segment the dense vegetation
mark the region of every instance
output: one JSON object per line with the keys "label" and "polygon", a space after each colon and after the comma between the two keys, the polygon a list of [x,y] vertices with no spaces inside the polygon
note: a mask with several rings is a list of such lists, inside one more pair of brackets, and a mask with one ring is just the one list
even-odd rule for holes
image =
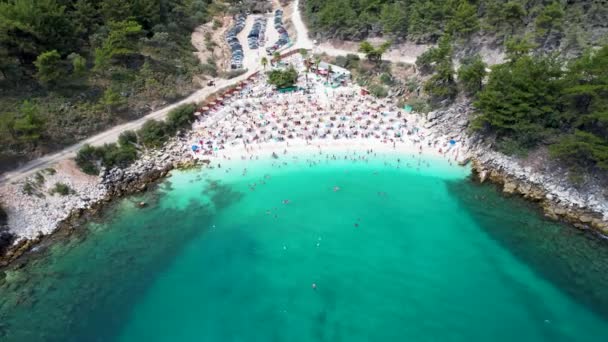
{"label": "dense vegetation", "polygon": [[125,131],[119,136],[118,143],[105,144],[99,147],[88,145],[83,146],[78,152],[75,160],[77,164],[83,172],[94,175],[98,174],[101,166],[108,168],[117,167],[126,167],[136,160],[138,154],[138,150],[159,147],[179,130],[189,126],[194,119],[194,112],[196,108],[194,104],[184,104],[174,109],[169,112],[165,121],[149,120],[136,132],[132,131]]}
{"label": "dense vegetation", "polygon": [[291,66],[289,69],[283,70],[276,69],[268,72],[268,83],[273,85],[279,89],[291,87],[295,85],[298,78],[298,74],[296,70]]}
{"label": "dense vegetation", "polygon": [[473,128],[485,136],[495,139],[496,147],[505,153],[524,155],[531,149],[548,146],[551,156],[564,160],[569,167],[577,170],[598,170],[608,171],[608,45],[595,49],[589,49],[578,58],[564,59],[553,53],[532,53],[535,44],[523,39],[509,39],[506,44],[507,62],[491,67],[490,73],[486,77],[487,67],[477,54],[461,60],[461,67],[456,72],[453,65],[453,43],[448,35],[441,38],[437,47],[430,49],[418,58],[417,67],[421,73],[429,75],[423,87],[431,103],[436,106],[451,103],[460,91],[473,98],[477,114],[473,121]]}
{"label": "dense vegetation", "polygon": [[0,116],[0,163],[5,167],[12,166],[6,161],[21,157],[31,157],[79,140],[114,123],[130,119],[146,112],[153,106],[184,96],[194,89],[193,76],[201,71],[198,62],[192,54],[190,34],[195,26],[208,20],[217,6],[210,0],[0,0]]}
{"label": "dense vegetation", "polygon": [[550,48],[559,46],[571,48],[581,48],[591,41],[596,42],[602,37],[592,33],[594,28],[602,27],[608,17],[608,7],[603,1],[519,0],[304,0],[304,10],[312,32],[321,36],[355,40],[374,35],[386,35],[418,42],[435,42],[443,35],[447,33],[458,39],[467,39],[476,34],[495,38],[500,42],[509,37],[524,34],[533,34],[541,47]]}
{"label": "dense vegetation", "polygon": [[548,144],[552,155],[566,161],[572,166],[585,169],[596,168],[608,171],[608,45],[598,50],[590,50],[579,58],[566,62],[553,56],[535,56],[528,54],[512,54],[509,62],[493,67],[486,86],[477,94],[476,106],[480,114],[475,121],[476,128],[495,134],[500,148],[508,152],[522,152],[542,144]]}

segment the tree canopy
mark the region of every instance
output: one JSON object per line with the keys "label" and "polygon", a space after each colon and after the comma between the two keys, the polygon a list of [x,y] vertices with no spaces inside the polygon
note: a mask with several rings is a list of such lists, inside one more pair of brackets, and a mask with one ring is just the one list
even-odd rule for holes
{"label": "tree canopy", "polygon": [[[185,96],[195,89],[194,76],[201,73],[214,74],[216,66],[209,64],[204,69],[194,55],[190,37],[193,28],[209,19],[211,0],[0,0],[0,133],[0,155],[13,157],[26,155],[32,157],[41,152],[55,149],[84,138],[110,125],[139,116],[161,102]],[[22,104],[26,101],[39,107],[37,114],[24,114]]]}
{"label": "tree canopy", "polygon": [[[535,32],[539,40],[555,39],[559,41],[564,36],[552,34],[567,31],[573,31],[586,21],[602,25],[604,20],[596,14],[598,5],[589,5],[585,2],[550,0],[306,0],[305,5],[305,14],[310,28],[314,33],[325,37],[354,40],[362,40],[370,36],[382,35],[424,43],[435,42],[446,33],[457,39],[467,39],[478,32],[493,36],[500,44],[506,39],[527,32]],[[573,18],[575,12],[580,14],[580,18],[577,22],[565,19]],[[600,42],[599,38],[595,37],[594,42]]]}
{"label": "tree canopy", "polygon": [[268,82],[278,88],[278,89],[291,87],[294,86],[297,81],[298,75],[297,71],[292,67],[285,70],[273,70],[268,73]]}
{"label": "tree canopy", "polygon": [[481,90],[482,88],[483,81],[486,75],[486,64],[484,63],[479,55],[476,55],[463,59],[462,64],[458,71],[458,77],[459,81],[462,86],[463,90],[469,94],[474,94]]}
{"label": "tree canopy", "polygon": [[391,42],[387,41],[383,43],[378,47],[374,47],[371,43],[367,41],[360,42],[359,51],[365,54],[368,60],[373,61],[379,62],[381,59],[383,54],[387,51],[391,44]]}
{"label": "tree canopy", "polygon": [[590,50],[581,57],[567,63],[553,56],[534,56],[527,54],[519,54],[509,62],[493,67],[486,86],[478,93],[475,105],[479,112],[474,122],[475,128],[496,135],[499,147],[508,152],[524,151],[542,143],[548,145],[552,155],[567,162],[572,166],[608,170],[608,45],[598,50]]}

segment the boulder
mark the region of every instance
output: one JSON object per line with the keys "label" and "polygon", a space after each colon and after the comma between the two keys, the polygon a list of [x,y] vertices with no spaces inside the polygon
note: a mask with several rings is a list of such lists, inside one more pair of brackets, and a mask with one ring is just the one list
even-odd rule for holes
{"label": "boulder", "polygon": [[515,182],[507,181],[504,184],[503,191],[504,193],[511,194],[515,193],[517,189],[517,185]]}
{"label": "boulder", "polygon": [[432,121],[439,117],[440,116],[439,111],[432,111],[427,114],[427,119],[428,121]]}
{"label": "boulder", "polygon": [[479,172],[479,177],[480,183],[484,183],[487,180],[488,176],[488,172],[485,170],[481,170],[483,171]]}

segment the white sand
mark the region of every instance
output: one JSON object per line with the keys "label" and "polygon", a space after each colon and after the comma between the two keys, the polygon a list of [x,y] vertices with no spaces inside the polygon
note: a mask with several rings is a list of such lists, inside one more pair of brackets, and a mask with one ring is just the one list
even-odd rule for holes
{"label": "white sand", "polygon": [[324,153],[349,153],[354,152],[358,153],[370,150],[376,153],[393,153],[408,156],[419,156],[443,159],[453,162],[458,158],[459,152],[458,148],[439,151],[440,147],[430,147],[424,144],[419,143],[417,144],[408,140],[391,142],[373,138],[354,138],[350,139],[314,139],[310,141],[306,141],[302,139],[291,139],[286,141],[278,142],[274,141],[250,144],[245,147],[244,145],[232,146],[216,152],[212,155],[199,155],[192,153],[194,158],[205,159],[209,159],[212,163],[216,163],[226,160],[230,160],[249,159],[259,157],[270,157],[274,152],[277,156],[281,156],[286,153],[290,155],[305,155],[315,153],[320,151]]}

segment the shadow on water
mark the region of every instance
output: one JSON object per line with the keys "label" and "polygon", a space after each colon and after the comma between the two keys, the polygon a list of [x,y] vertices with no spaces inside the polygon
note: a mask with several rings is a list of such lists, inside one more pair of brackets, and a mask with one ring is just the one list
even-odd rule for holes
{"label": "shadow on water", "polygon": [[[161,272],[168,268],[187,243],[208,229],[216,209],[221,208],[239,199],[239,194],[226,186],[215,188],[211,197],[211,205],[192,200],[185,209],[163,208],[159,206],[164,193],[171,190],[171,184],[166,184],[141,196],[133,196],[117,202],[106,210],[99,221],[88,224],[73,235],[48,247],[41,255],[23,268],[8,270],[4,279],[0,276],[0,341],[109,341],[121,331],[133,308]],[[139,210],[133,203],[144,200],[151,206]]]}
{"label": "shadow on water", "polygon": [[244,194],[240,192],[234,190],[229,186],[223,184],[219,181],[215,180],[207,180],[206,186],[203,190],[203,194],[209,197],[214,206],[218,211],[223,209],[234,203],[240,201]]}
{"label": "shadow on water", "polygon": [[502,195],[497,188],[491,185],[482,185],[468,181],[452,181],[446,184],[452,197],[458,200],[459,204],[476,222],[479,227],[490,237],[527,265],[537,274],[550,282],[573,299],[608,319],[608,272],[608,242],[592,233],[579,230],[567,225],[544,218],[538,207],[519,197],[508,198]]}

